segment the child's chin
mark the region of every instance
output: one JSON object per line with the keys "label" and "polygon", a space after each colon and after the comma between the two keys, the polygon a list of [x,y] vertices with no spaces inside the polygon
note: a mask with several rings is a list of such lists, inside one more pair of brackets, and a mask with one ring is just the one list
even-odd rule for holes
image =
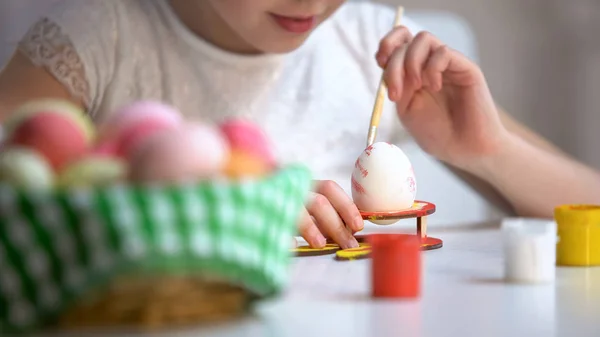
{"label": "child's chin", "polygon": [[275,41],[263,41],[259,47],[264,53],[275,54],[283,54],[292,52],[300,47],[307,40],[308,34],[306,36],[300,37],[279,39]]}

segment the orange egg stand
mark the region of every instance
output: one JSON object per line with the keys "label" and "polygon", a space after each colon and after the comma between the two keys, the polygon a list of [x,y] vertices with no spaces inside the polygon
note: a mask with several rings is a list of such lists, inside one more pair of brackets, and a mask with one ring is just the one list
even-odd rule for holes
{"label": "orange egg stand", "polygon": [[[361,212],[362,219],[370,221],[373,220],[396,220],[416,218],[417,235],[421,237],[421,246],[422,250],[432,250],[441,248],[443,245],[443,240],[436,238],[427,236],[427,217],[435,212],[436,208],[435,204],[429,202],[416,200],[412,207],[404,210],[392,212]],[[326,247],[319,249],[312,248],[308,246],[300,246],[291,251],[297,256],[308,256],[336,254],[336,260],[348,260],[361,259],[370,257],[370,247],[365,245],[368,235],[356,235],[355,237],[360,244],[361,242],[361,247],[350,249],[342,250],[329,238]]]}
{"label": "orange egg stand", "polygon": [[427,236],[427,217],[435,212],[436,208],[435,204],[429,202],[416,200],[411,208],[399,211],[391,212],[361,212],[362,219],[370,221],[373,220],[397,220],[413,218],[417,218],[417,235],[421,236],[423,250],[429,250],[441,248],[443,244],[442,240]]}

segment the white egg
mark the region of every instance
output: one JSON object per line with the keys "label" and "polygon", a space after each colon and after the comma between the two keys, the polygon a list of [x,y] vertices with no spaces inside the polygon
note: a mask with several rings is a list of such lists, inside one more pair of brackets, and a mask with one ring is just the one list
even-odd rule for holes
{"label": "white egg", "polygon": [[[416,197],[416,179],[412,165],[409,159],[403,151],[395,145],[383,142],[377,142],[363,151],[356,161],[351,180],[352,190],[352,197],[359,210],[367,212],[381,212],[398,211],[412,207]],[[382,225],[393,224],[399,220],[379,220],[370,222]]]}

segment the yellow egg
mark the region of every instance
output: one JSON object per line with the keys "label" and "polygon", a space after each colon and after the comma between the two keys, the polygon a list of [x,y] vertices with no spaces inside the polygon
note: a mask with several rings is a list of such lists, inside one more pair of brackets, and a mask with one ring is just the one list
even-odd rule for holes
{"label": "yellow egg", "polygon": [[90,155],[74,162],[68,165],[59,175],[57,181],[57,185],[64,188],[79,187],[102,186],[122,181],[126,178],[127,170],[127,165],[123,160],[107,156],[95,155]]}

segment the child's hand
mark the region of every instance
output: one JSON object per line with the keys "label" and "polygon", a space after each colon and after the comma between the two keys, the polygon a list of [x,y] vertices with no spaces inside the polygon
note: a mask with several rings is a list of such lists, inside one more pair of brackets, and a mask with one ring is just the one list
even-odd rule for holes
{"label": "child's hand", "polygon": [[397,103],[397,109],[400,120],[423,150],[443,161],[458,167],[463,167],[473,164],[473,161],[496,152],[509,134],[502,124],[483,75],[479,67],[458,52],[449,48],[431,34],[423,32],[413,38],[406,27],[398,27],[390,32],[381,42],[376,58],[379,66],[385,69],[384,78],[388,88],[389,98]]}
{"label": "child's hand", "polygon": [[301,219],[299,229],[302,236],[312,247],[319,248],[323,247],[326,243],[326,237],[330,237],[344,249],[359,246],[352,234],[362,230],[364,225],[362,218],[358,209],[352,200],[338,184],[332,181],[316,181],[315,190],[312,194],[306,209]]}

